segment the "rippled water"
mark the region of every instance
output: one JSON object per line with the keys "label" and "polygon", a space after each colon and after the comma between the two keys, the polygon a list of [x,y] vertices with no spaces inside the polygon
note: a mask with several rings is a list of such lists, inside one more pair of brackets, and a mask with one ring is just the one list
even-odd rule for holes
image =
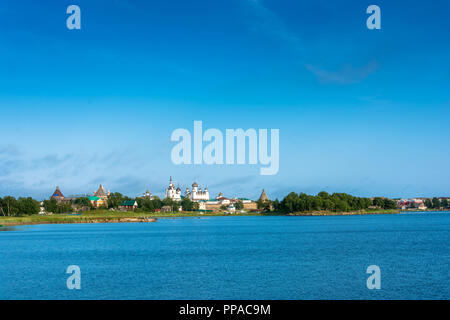
{"label": "rippled water", "polygon": [[[5,299],[449,299],[450,217],[448,213],[311,217],[216,217],[173,219],[161,219],[155,223],[74,224],[21,226],[11,231],[0,232],[0,298]],[[66,286],[66,267],[77,264],[81,269],[81,290],[68,290]],[[378,265],[381,270],[381,290],[368,290],[366,268],[370,265]]]}

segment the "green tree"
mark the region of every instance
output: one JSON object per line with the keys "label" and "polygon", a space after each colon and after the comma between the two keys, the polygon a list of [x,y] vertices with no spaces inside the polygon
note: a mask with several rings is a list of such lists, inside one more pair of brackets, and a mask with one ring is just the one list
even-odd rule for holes
{"label": "green tree", "polygon": [[395,209],[397,207],[395,201],[394,201],[390,199],[385,198],[384,201],[384,203],[382,207],[384,209]]}
{"label": "green tree", "polygon": [[431,209],[433,206],[433,205],[431,200],[427,198],[424,203],[427,208]]}
{"label": "green tree", "polygon": [[323,209],[329,211],[334,211],[335,209],[335,203],[330,199],[325,199],[323,202]]}
{"label": "green tree", "polygon": [[5,196],[2,200],[2,211],[5,216],[14,216],[18,214],[19,212],[18,203],[16,199],[14,197],[10,196]]}
{"label": "green tree", "polygon": [[330,195],[326,192],[324,191],[320,191],[322,192],[319,192],[318,196],[323,199],[329,199]]}
{"label": "green tree", "polygon": [[199,206],[199,204],[198,203],[193,201],[189,198],[188,197],[184,197],[181,201],[181,204],[182,210],[187,211],[193,211],[198,210]]}
{"label": "green tree", "polygon": [[373,206],[380,207],[378,208],[383,208],[384,204],[384,202],[383,198],[377,197],[373,199]]}
{"label": "green tree", "polygon": [[43,202],[43,206],[45,210],[45,211],[53,213],[57,213],[58,208],[57,203],[58,202],[54,199],[49,199],[51,200],[44,200]]}
{"label": "green tree", "polygon": [[449,204],[448,201],[449,200],[445,198],[441,200],[441,205],[444,209],[448,208]]}
{"label": "green tree", "polygon": [[[330,196],[327,192],[323,191],[316,196],[308,195],[304,193],[297,194],[294,192],[289,193],[282,201],[273,206],[276,211],[285,213],[306,212],[322,210],[343,212],[361,210],[366,209],[372,205],[372,199],[355,197],[344,193],[334,193]],[[380,208],[385,207],[387,203],[389,206],[391,200],[386,201],[382,198],[378,198],[374,201]],[[262,203],[258,203],[258,208],[263,207]]]}
{"label": "green tree", "polygon": [[150,212],[154,212],[155,210],[154,204],[152,200],[149,200],[151,199],[147,197],[145,198],[137,198],[136,200],[138,204],[138,208],[142,209],[144,211]]}
{"label": "green tree", "polygon": [[82,207],[89,207],[91,210],[93,207],[93,206],[91,202],[88,197],[81,197],[76,199],[75,199],[74,203],[79,206]]}
{"label": "green tree", "polygon": [[118,192],[113,192],[115,193],[110,193],[108,196],[107,202],[108,204],[108,208],[118,208],[123,200],[128,200],[128,199]]}
{"label": "green tree", "polygon": [[270,211],[271,205],[271,201],[269,200],[263,200],[259,199],[257,202],[257,208],[260,210],[266,211],[266,212]]}
{"label": "green tree", "polygon": [[279,212],[282,211],[281,204],[279,200],[277,199],[275,199],[272,204],[273,205],[273,209],[275,212]]}
{"label": "green tree", "polygon": [[160,198],[159,197],[155,197],[151,200],[153,205],[154,209],[161,209],[162,207],[162,202]]}
{"label": "green tree", "polygon": [[18,215],[27,215],[38,214],[40,211],[40,206],[39,202],[35,200],[30,197],[26,198],[19,198],[17,202],[18,208]]}
{"label": "green tree", "polygon": [[347,202],[343,200],[339,199],[338,198],[335,202],[335,211],[338,212],[344,212],[349,211],[349,206]]}
{"label": "green tree", "polygon": [[57,208],[58,206],[57,211],[59,213],[69,213],[73,212],[73,209],[71,201],[63,201],[65,202],[58,203]]}
{"label": "green tree", "polygon": [[440,209],[441,205],[441,201],[437,198],[436,197],[432,199],[432,208],[436,209]]}
{"label": "green tree", "polygon": [[244,209],[244,205],[242,201],[243,200],[240,200],[236,202],[235,205],[235,209],[239,211]]}
{"label": "green tree", "polygon": [[175,212],[179,210],[180,206],[180,202],[174,200],[170,198],[166,198],[162,200],[162,206],[169,206],[171,207],[173,212]]}
{"label": "green tree", "polygon": [[2,216],[6,216],[6,214],[3,210],[3,200],[0,196],[0,213]]}

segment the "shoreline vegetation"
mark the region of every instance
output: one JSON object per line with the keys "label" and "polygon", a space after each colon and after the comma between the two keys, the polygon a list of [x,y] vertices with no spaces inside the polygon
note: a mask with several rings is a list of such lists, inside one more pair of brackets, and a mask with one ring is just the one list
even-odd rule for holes
{"label": "shoreline vegetation", "polygon": [[[28,225],[51,224],[97,223],[127,223],[150,222],[156,222],[160,219],[173,218],[196,218],[226,216],[335,216],[358,215],[398,214],[402,212],[407,213],[412,211],[404,211],[396,209],[376,209],[372,210],[364,210],[344,212],[317,211],[311,212],[296,212],[287,214],[279,212],[271,212],[259,213],[255,212],[231,214],[225,213],[209,213],[199,214],[199,212],[169,212],[165,213],[123,212],[113,213],[107,210],[99,210],[94,213],[88,212],[81,214],[64,214],[42,215],[34,215],[18,217],[0,217],[0,227],[6,227]],[[427,210],[425,211],[413,211],[415,212],[432,212],[436,210]]]}
{"label": "shoreline vegetation", "polygon": [[[42,224],[99,223],[155,222],[159,219],[166,218],[229,216],[327,216],[350,215],[383,214],[396,214],[404,211],[400,209],[394,200],[382,197],[367,198],[357,197],[344,193],[336,193],[330,194],[324,191],[320,192],[316,195],[292,192],[285,196],[281,201],[277,199],[270,201],[264,191],[258,201],[252,201],[252,207],[245,206],[242,200],[233,199],[233,203],[208,210],[199,208],[199,203],[184,197],[180,202],[168,197],[162,200],[157,197],[138,197],[133,199],[116,192],[104,196],[104,200],[101,206],[96,206],[88,197],[70,198],[66,199],[61,195],[39,202],[31,198],[16,198],[9,196],[0,198],[0,226],[8,226]],[[433,198],[430,202],[427,211],[444,210],[449,208],[448,202]],[[411,207],[407,211],[425,211]]]}

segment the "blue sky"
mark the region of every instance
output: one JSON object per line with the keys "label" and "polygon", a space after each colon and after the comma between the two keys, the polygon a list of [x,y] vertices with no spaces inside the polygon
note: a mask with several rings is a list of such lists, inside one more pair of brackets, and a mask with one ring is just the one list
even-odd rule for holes
{"label": "blue sky", "polygon": [[[401,197],[450,195],[450,126],[450,27],[449,23],[450,5],[448,1],[260,1],[252,0],[205,1],[18,1],[0,3],[0,195],[49,197],[57,184],[65,194],[92,192],[101,183],[108,189],[134,196],[148,190],[161,196],[171,174],[183,190],[195,180],[202,186],[207,185],[213,195],[258,197],[263,187],[271,198],[281,197],[291,191],[313,193],[321,191],[346,192],[361,196],[380,196]],[[175,144],[169,140],[172,131],[178,128],[193,130],[193,120],[202,120],[204,128],[280,129],[280,170],[276,176],[261,176],[256,165],[227,166],[185,165],[177,166],[171,163],[170,152]],[[367,30],[365,9],[373,3],[381,7],[382,30]],[[67,30],[66,25],[66,7],[72,4],[80,5],[82,30]]]}

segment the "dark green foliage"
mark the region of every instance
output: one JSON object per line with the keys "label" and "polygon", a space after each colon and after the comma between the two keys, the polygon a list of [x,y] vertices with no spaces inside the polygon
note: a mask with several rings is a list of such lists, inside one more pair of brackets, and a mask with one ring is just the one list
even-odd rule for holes
{"label": "dark green foliage", "polygon": [[[292,192],[288,195],[279,203],[277,199],[273,204],[273,208],[275,211],[288,213],[299,212],[322,211],[331,211],[342,212],[363,210],[372,205],[372,201],[367,198],[354,197],[344,193],[335,193],[331,195],[324,191],[322,191],[317,196],[313,196],[302,193],[299,194]],[[386,199],[385,200],[380,198],[380,207],[392,206],[396,204],[392,200]]]}
{"label": "dark green foliage", "polygon": [[58,207],[57,202],[55,199],[51,199],[49,200],[44,200],[43,203],[44,208],[46,212],[56,213],[58,211],[57,208]]}
{"label": "dark green foliage", "polygon": [[162,200],[162,206],[169,206],[171,207],[173,212],[178,211],[178,210],[180,207],[180,202],[174,200],[170,198],[166,198]]}
{"label": "dark green foliage", "polygon": [[20,198],[18,199],[18,203],[19,215],[27,215],[38,214],[40,211],[40,203],[30,197],[26,197],[28,198]]}
{"label": "dark green foliage", "polygon": [[51,200],[44,200],[43,202],[43,206],[46,212],[51,213],[57,214],[62,213],[69,213],[73,212],[72,203],[71,201],[67,201],[59,202],[54,199],[49,199]]}
{"label": "dark green foliage", "polygon": [[181,201],[182,210],[187,211],[194,211],[199,209],[199,204],[196,202],[194,202],[190,199],[186,197],[184,197]]}
{"label": "dark green foliage", "polygon": [[384,202],[383,198],[377,197],[373,199],[373,205],[377,207],[382,208],[384,206]]}
{"label": "dark green foliage", "polygon": [[147,197],[142,197],[144,198],[136,198],[136,200],[138,204],[138,208],[142,210],[143,211],[149,212],[153,212],[157,209],[161,209],[162,205],[162,201],[157,197],[155,197],[152,199],[151,199]]}
{"label": "dark green foliage", "polygon": [[240,210],[244,209],[244,205],[242,201],[240,199],[239,201],[235,203],[235,206],[236,210]]}
{"label": "dark green foliage", "polygon": [[281,211],[281,207],[280,203],[278,199],[275,199],[272,203],[273,210],[276,212],[280,212]]}
{"label": "dark green foliage", "polygon": [[10,196],[5,197],[0,199],[0,214],[6,216],[22,216],[27,215],[38,214],[40,210],[40,206],[39,202],[29,197],[27,198],[20,198],[16,199]]}
{"label": "dark green foliage", "polygon": [[147,197],[142,197],[144,198],[136,198],[138,205],[139,210],[145,211],[148,212],[153,212],[157,210],[157,209],[161,209],[164,206],[169,206],[174,210],[172,211],[177,211],[180,207],[180,202],[175,201],[169,198],[163,199],[165,200],[161,200],[157,197],[153,197],[155,198],[151,199]]}
{"label": "dark green foliage", "polygon": [[269,200],[263,200],[259,199],[257,202],[257,207],[259,210],[266,211],[266,212],[270,211],[271,207],[271,201]]}
{"label": "dark green foliage", "polygon": [[433,198],[432,201],[432,208],[436,209],[440,209],[441,205],[441,201],[437,198]]}
{"label": "dark green foliage", "polygon": [[0,207],[2,215],[9,216],[16,216],[19,212],[17,200],[13,197],[9,196],[6,196],[2,199],[0,199]]}
{"label": "dark green foliage", "polygon": [[76,199],[75,198],[74,204],[75,204],[81,207],[89,207],[91,210],[93,207],[93,206],[91,202],[88,197],[81,197]]}
{"label": "dark green foliage", "polygon": [[386,198],[377,197],[373,199],[373,206],[383,209],[394,209],[396,208],[396,204],[393,200]]}
{"label": "dark green foliage", "polygon": [[394,201],[390,199],[385,198],[384,200],[384,204],[382,208],[385,209],[394,209],[396,208],[396,204],[395,201]]}
{"label": "dark green foliage", "polygon": [[131,198],[126,196],[125,196],[118,192],[113,192],[115,193],[110,193],[107,200],[108,208],[115,208],[115,209],[119,207],[122,201],[127,200],[135,200]]}

